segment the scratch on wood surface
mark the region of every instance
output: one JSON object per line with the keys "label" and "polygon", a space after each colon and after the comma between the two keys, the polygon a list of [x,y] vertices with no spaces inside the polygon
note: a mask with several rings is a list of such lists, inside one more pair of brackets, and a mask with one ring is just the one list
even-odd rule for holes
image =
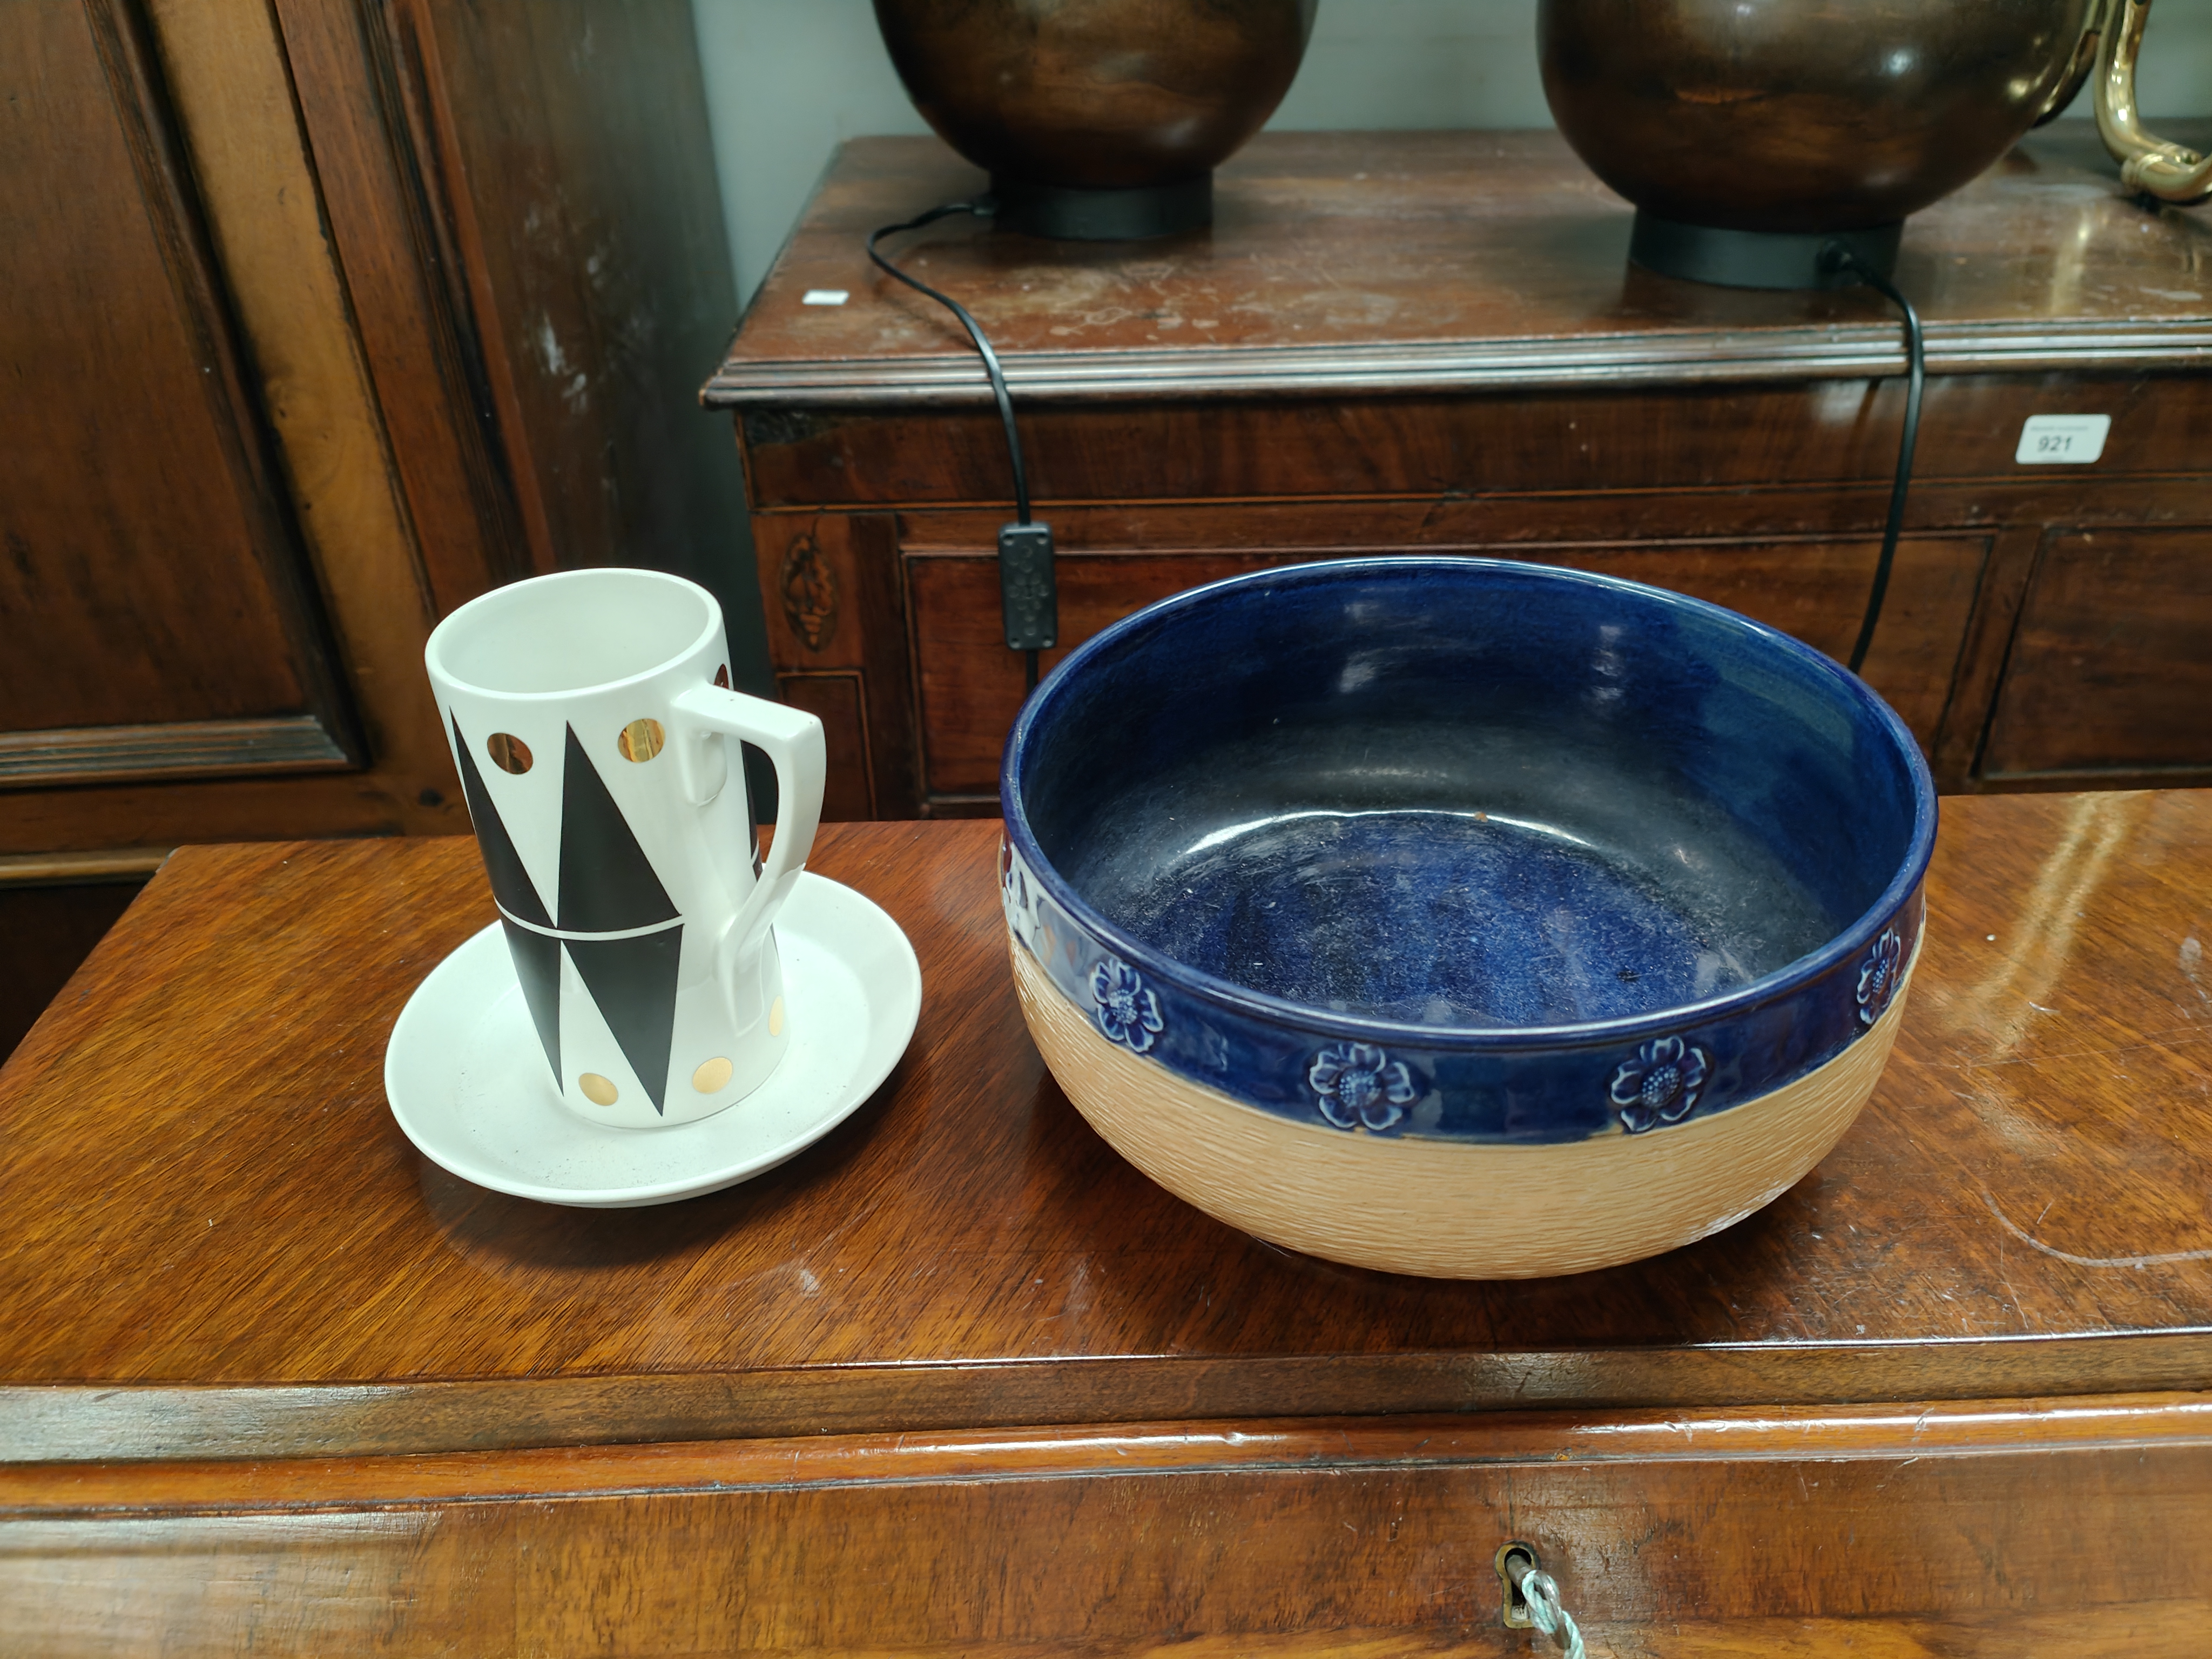
{"label": "scratch on wood surface", "polygon": [[2137,1256],[2091,1257],[2068,1253],[2044,1243],[2014,1224],[2002,1211],[1993,1195],[1984,1188],[1982,1195],[1986,1207],[2001,1225],[2013,1236],[2039,1252],[2075,1265],[2095,1267],[2142,1268],[2155,1265],[2168,1265],[2199,1260],[2212,1260],[2212,1248]]}

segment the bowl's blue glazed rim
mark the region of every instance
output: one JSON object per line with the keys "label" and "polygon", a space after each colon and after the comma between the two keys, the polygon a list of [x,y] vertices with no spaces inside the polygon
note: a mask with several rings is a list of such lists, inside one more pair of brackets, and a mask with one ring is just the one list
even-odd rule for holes
{"label": "bowl's blue glazed rim", "polygon": [[[1243,573],[1179,592],[1120,619],[1069,653],[1026,700],[1009,735],[1002,757],[1000,795],[1005,832],[1034,876],[1069,915],[1122,959],[1196,996],[1249,1018],[1364,1041],[1416,1044],[1430,1050],[1473,1052],[1608,1045],[1662,1036],[1688,1025],[1741,1014],[1790,997],[1862,951],[1903,908],[1923,879],[1932,857],[1938,814],[1936,787],[1919,745],[1899,716],[1857,674],[1787,634],[1708,601],[1603,574],[1471,556],[1391,555],[1310,562]],[[1462,572],[1500,571],[1632,594],[1736,629],[1827,678],[1871,716],[1905,760],[1913,793],[1913,830],[1898,870],[1872,905],[1815,951],[1722,995],[1626,1018],[1547,1025],[1478,1027],[1424,1024],[1340,1012],[1258,992],[1170,957],[1110,921],[1072,886],[1042,851],[1029,822],[1017,780],[1038,720],[1088,662],[1109,653],[1126,638],[1237,587],[1323,582],[1396,571]]]}

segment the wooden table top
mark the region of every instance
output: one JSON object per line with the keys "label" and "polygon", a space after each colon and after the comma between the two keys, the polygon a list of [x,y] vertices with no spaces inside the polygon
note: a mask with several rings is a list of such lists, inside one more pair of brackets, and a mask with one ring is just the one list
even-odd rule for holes
{"label": "wooden table top", "polygon": [[811,866],[881,902],[913,939],[926,981],[921,1022],[905,1060],[870,1103],[828,1139],[781,1169],[724,1193],[642,1212],[574,1212],[491,1194],[429,1165],[402,1136],[384,1101],[380,1067],[392,1022],[430,967],[494,915],[473,842],[393,840],[182,848],[155,879],[2,1071],[0,1458],[323,1455],[859,1431],[1572,1407],[1978,1399],[2199,1386],[2212,1363],[2212,792],[1950,798],[1930,878],[1929,939],[1899,1048],[1863,1116],[1827,1161],[1769,1208],[1716,1237],[1647,1263],[1566,1279],[1483,1285],[1397,1279],[1297,1257],[1230,1231],[1155,1188],[1097,1139],[1045,1073],[1017,1012],[1005,955],[988,822],[829,825]]}
{"label": "wooden table top", "polygon": [[[906,270],[964,302],[989,331],[1015,393],[1059,399],[1658,384],[1896,374],[1904,368],[1902,332],[1888,304],[1868,289],[1822,294],[1727,289],[1655,276],[1626,264],[1632,210],[1591,175],[1556,132],[1261,133],[1218,171],[1213,226],[1152,243],[1077,243],[998,233],[963,215],[884,244]],[[2035,131],[1981,178],[1909,218],[1896,277],[1924,315],[1930,373],[2196,368],[2212,356],[2212,289],[2201,277],[2212,240],[2206,216],[2132,200],[2087,120]],[[985,177],[933,137],[858,138],[846,143],[757,295],[703,399],[711,406],[878,406],[987,400],[988,388],[968,339],[942,307],[873,270],[862,247],[869,231],[986,190]],[[805,304],[808,291],[845,290],[843,305]],[[2212,128],[2197,122],[2175,135],[2205,144]]]}

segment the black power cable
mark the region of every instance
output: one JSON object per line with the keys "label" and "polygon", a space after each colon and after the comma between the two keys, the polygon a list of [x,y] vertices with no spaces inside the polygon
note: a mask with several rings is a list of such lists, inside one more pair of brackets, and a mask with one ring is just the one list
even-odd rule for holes
{"label": "black power cable", "polygon": [[1897,287],[1846,245],[1836,240],[1821,248],[1819,263],[1823,271],[1848,271],[1888,298],[1903,313],[1906,332],[1909,379],[1906,406],[1883,539],[1863,624],[1847,664],[1852,672],[1860,672],[1873,639],[1887,592],[1901,528],[1917,440],[1924,383],[1924,339],[1922,322],[1915,308]]}
{"label": "black power cable", "polygon": [[1057,618],[1052,532],[1049,526],[1036,520],[1031,512],[1024,459],[1010,394],[996,354],[975,319],[957,301],[900,270],[877,250],[881,238],[918,228],[962,212],[988,219],[995,213],[995,203],[987,198],[943,204],[908,221],[874,230],[866,240],[867,256],[881,270],[949,309],[965,328],[981,360],[1002,421],[1012,471],[1017,518],[999,532],[999,554],[1004,626],[1007,647],[1024,653],[1025,688],[1033,690],[1038,680],[1038,651],[1056,645]]}
{"label": "black power cable", "polygon": [[[957,213],[993,217],[996,204],[987,198],[939,205],[909,220],[872,231],[866,242],[870,261],[888,275],[945,307],[959,320],[979,353],[1001,419],[1013,477],[1017,520],[1000,529],[999,545],[1003,618],[1007,647],[1024,653],[1026,689],[1036,688],[1039,651],[1056,645],[1057,620],[1053,540],[1049,526],[1036,520],[1031,512],[1024,459],[1011,397],[996,354],[976,319],[957,301],[898,269],[877,249],[881,238],[915,230]],[[1906,405],[1883,538],[1860,631],[1847,663],[1855,673],[1862,669],[1878,624],[1892,574],[1909,487],[1924,389],[1924,333],[1917,312],[1894,283],[1839,240],[1822,248],[1819,263],[1825,272],[1849,272],[1887,297],[1903,313],[1906,331],[1909,380]]]}

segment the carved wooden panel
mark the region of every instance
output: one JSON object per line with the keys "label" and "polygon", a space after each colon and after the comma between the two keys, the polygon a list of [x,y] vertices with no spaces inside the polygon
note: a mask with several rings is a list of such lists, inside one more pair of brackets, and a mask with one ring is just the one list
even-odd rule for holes
{"label": "carved wooden panel", "polygon": [[1990,779],[2041,775],[2087,778],[2176,772],[2212,777],[2212,529],[2130,528],[2056,532],[2045,539],[2028,586],[1992,719],[1982,770]]}
{"label": "carved wooden panel", "polygon": [[915,788],[908,641],[894,520],[888,514],[827,514],[764,515],[754,526],[759,589],[780,694],[823,719],[830,744],[825,818],[910,816]]}
{"label": "carved wooden panel", "polygon": [[[926,786],[932,811],[996,811],[999,753],[1023,696],[1022,662],[1002,645],[994,551],[910,549],[906,562],[915,623]],[[1686,592],[1742,611],[1840,658],[1854,642],[1879,549],[1877,540],[1810,539],[1779,542],[1511,547],[1510,557],[1600,571]],[[1986,536],[1914,537],[1904,541],[1866,672],[1928,748],[1940,729],[1989,544]],[[1062,556],[1058,567],[1063,648],[1043,656],[1047,666],[1113,621],[1167,594],[1243,571],[1364,549],[1142,551],[1091,548]]]}
{"label": "carved wooden panel", "polygon": [[29,0],[0,9],[0,187],[1,382],[19,390],[0,404],[0,785],[343,767],[358,757],[311,576],[275,481],[269,441],[228,327],[227,305],[136,9],[119,0]]}
{"label": "carved wooden panel", "polygon": [[424,639],[442,613],[533,566],[525,504],[552,527],[554,562],[641,562],[690,569],[723,593],[741,684],[768,684],[734,463],[691,391],[734,317],[686,0],[600,8],[375,0],[22,0],[0,17],[0,885],[22,879],[25,857],[225,839],[466,830],[451,759],[421,665]]}
{"label": "carved wooden panel", "polygon": [[858,672],[779,673],[776,691],[783,702],[815,714],[824,725],[827,775],[821,816],[825,822],[866,820],[878,817],[866,722],[866,690],[864,676]]}

